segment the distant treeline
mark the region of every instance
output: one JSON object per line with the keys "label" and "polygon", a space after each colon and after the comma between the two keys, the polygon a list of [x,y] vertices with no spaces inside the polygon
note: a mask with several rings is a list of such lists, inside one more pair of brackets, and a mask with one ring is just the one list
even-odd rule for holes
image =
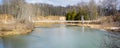
{"label": "distant treeline", "polygon": [[116,16],[114,15],[119,14],[120,6],[119,2],[120,3],[118,0],[107,0],[99,1],[97,4],[94,0],[90,0],[90,2],[81,2],[76,5],[72,5],[72,6],[70,5],[65,7],[61,6],[54,6],[49,4],[37,3],[32,4],[24,2],[26,1],[24,0],[3,0],[3,4],[1,5],[0,6],[0,14],[9,14],[13,15],[13,16],[18,18],[22,18],[26,16],[26,18],[29,16],[50,16],[48,15],[57,16],[66,16],[67,18],[67,20],[80,20],[82,15],[83,16],[85,16],[83,17],[87,20],[92,19],[96,19],[100,17],[101,16],[111,16],[109,15]]}
{"label": "distant treeline", "polygon": [[83,2],[82,2],[75,6],[70,6],[73,7],[73,8],[68,11],[67,10],[66,16],[67,18],[65,19],[70,20],[81,20],[81,16],[84,16],[84,19],[87,20],[91,20],[100,18],[102,16],[118,16],[119,18],[120,14],[120,1],[118,0],[106,0],[100,1],[97,3],[93,0],[89,0],[91,1],[87,3]]}

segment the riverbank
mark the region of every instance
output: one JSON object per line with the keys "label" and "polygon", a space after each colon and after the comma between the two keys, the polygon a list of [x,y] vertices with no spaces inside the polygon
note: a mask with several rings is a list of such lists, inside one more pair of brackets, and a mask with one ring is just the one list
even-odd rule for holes
{"label": "riverbank", "polygon": [[112,32],[120,32],[120,27],[108,26],[106,26],[102,24],[86,24],[76,23],[78,24],[74,23],[67,23],[67,25],[74,25],[87,27],[91,28],[104,30]]}
{"label": "riverbank", "polygon": [[[109,26],[105,26],[100,24],[86,24],[82,25],[84,26],[92,28],[105,30],[115,32],[120,32],[120,27]],[[82,26],[81,24],[78,26]]]}
{"label": "riverbank", "polygon": [[13,24],[0,24],[0,37],[10,35],[16,35],[27,34],[31,32],[33,32],[31,31],[35,28],[34,27],[32,24],[28,23],[24,24],[20,23],[15,23]]}
{"label": "riverbank", "polygon": [[1,37],[11,35],[18,35],[27,34],[33,31],[31,30],[25,30],[17,31],[19,30],[14,30],[12,31],[1,31],[0,36]]}
{"label": "riverbank", "polygon": [[111,25],[99,24],[91,23],[93,24],[83,23],[85,24],[77,23],[65,23],[61,22],[63,23],[53,22],[55,23],[48,22],[39,22],[41,23],[37,22],[39,23],[34,23],[35,28],[36,27],[41,27],[39,26],[43,27],[41,26],[46,27],[53,27],[54,25],[55,24],[60,24],[71,25],[82,26],[96,29],[104,30],[112,32],[120,32],[120,27],[112,26]]}
{"label": "riverbank", "polygon": [[104,16],[106,17],[102,17],[98,19],[99,21],[98,22],[88,23],[83,23],[85,24],[78,23],[78,26],[83,26],[92,28],[99,29],[106,30],[110,32],[119,32],[120,34],[120,23],[119,18],[120,20],[119,16]]}

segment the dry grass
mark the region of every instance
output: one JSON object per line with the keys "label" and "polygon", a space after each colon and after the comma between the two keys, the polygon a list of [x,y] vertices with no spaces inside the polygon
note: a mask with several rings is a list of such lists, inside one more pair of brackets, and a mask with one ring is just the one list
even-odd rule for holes
{"label": "dry grass", "polygon": [[32,23],[28,22],[24,22],[22,23],[19,21],[17,21],[13,23],[7,24],[9,23],[5,23],[2,21],[6,20],[7,22],[11,22],[13,19],[15,21],[14,17],[10,15],[5,14],[1,14],[0,17],[0,36],[11,35],[22,34],[27,33],[32,31],[34,27]]}

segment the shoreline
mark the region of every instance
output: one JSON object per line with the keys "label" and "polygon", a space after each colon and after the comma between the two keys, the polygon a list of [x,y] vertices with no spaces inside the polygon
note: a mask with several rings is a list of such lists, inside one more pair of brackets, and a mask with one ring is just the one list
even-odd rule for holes
{"label": "shoreline", "polygon": [[87,27],[97,29],[103,30],[111,32],[116,32],[120,33],[120,27],[116,27],[104,26],[100,24],[78,24],[80,23],[76,24],[74,23],[70,24],[72,23],[67,23],[67,25],[74,25]]}
{"label": "shoreline", "polygon": [[34,27],[35,25],[35,27],[42,26],[46,26],[51,27],[51,25],[58,24],[73,25],[78,26],[82,26],[91,28],[103,30],[111,32],[119,32],[120,34],[120,27],[108,26],[107,26],[100,24],[87,24],[75,23],[35,23]]}
{"label": "shoreline", "polygon": [[33,31],[34,27],[35,26],[30,23],[15,23],[13,24],[0,24],[0,37],[2,37],[12,35],[18,35],[27,34]]}
{"label": "shoreline", "polygon": [[0,33],[0,37],[2,37],[12,35],[18,35],[27,34],[32,32],[32,30],[25,30],[23,31],[10,31],[2,32]]}
{"label": "shoreline", "polygon": [[[31,28],[30,28],[30,25],[27,24],[17,24],[17,25],[14,25],[12,26],[13,28],[12,29],[11,28],[8,28],[10,26],[11,27],[10,25],[9,26],[6,26],[6,25],[2,25],[6,27],[3,30],[0,29],[0,37],[3,37],[3,36],[8,36],[8,35],[22,35],[22,34],[28,34],[28,33],[31,33],[33,31],[34,27],[36,27],[36,26],[46,26],[46,25],[50,27],[52,27],[50,26],[51,24],[54,24],[54,23],[49,23],[49,25],[48,24],[45,24],[45,23],[41,24],[40,22],[39,24],[34,24],[33,26],[31,26]],[[101,24],[80,24],[80,23],[63,23],[67,25],[77,25],[77,26],[84,26],[84,27],[89,27],[89,28],[100,29],[100,30],[109,31],[109,32],[114,32],[114,33],[117,32],[120,33],[120,30],[119,30],[120,28],[118,28],[116,27],[116,28],[113,27],[113,28],[112,27],[108,27],[108,26],[102,26]],[[13,26],[15,26],[13,27]],[[55,23],[56,24],[56,23]],[[2,28],[2,27],[1,27]],[[14,28],[15,27],[15,28]]]}
{"label": "shoreline", "polygon": [[[91,25],[87,26],[84,27],[87,27],[97,29],[103,30],[111,32],[116,32],[120,33],[120,30],[114,27],[104,27],[101,25]],[[80,26],[82,25],[77,25]]]}

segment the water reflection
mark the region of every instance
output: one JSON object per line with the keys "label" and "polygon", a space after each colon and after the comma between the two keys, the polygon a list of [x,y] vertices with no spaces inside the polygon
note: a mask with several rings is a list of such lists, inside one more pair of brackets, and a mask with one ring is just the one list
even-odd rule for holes
{"label": "water reflection", "polygon": [[0,48],[4,48],[3,43],[3,41],[1,37],[0,39]]}
{"label": "water reflection", "polygon": [[27,41],[28,40],[23,40],[22,38],[18,38],[14,37],[15,38],[11,37],[3,37],[2,40],[3,40],[3,44],[4,48],[28,48],[27,44],[28,46]]}
{"label": "water reflection", "polygon": [[84,26],[82,26],[82,32],[84,32]]}
{"label": "water reflection", "polygon": [[[0,39],[0,48],[117,48],[119,40],[114,37],[111,37],[111,34],[107,33],[107,32],[95,29],[92,29],[84,27],[72,26],[67,26],[62,24],[60,25],[56,25],[59,27],[54,27],[50,28],[49,26],[49,28],[45,27],[44,29],[44,27],[36,28],[32,33],[28,35],[16,36],[11,36],[5,37]],[[117,40],[117,44],[116,42]]]}

